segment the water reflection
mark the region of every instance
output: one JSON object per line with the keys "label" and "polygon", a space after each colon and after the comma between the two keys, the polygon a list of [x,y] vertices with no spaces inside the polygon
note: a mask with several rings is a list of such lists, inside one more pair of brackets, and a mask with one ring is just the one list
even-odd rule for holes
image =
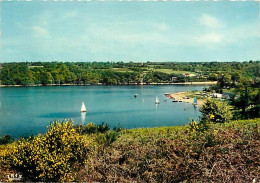
{"label": "water reflection", "polygon": [[193,105],[193,106],[195,113],[198,109],[198,106],[197,105]]}
{"label": "water reflection", "polygon": [[81,112],[81,121],[83,125],[85,122],[86,116],[86,112]]}
{"label": "water reflection", "polygon": [[155,104],[156,108],[157,111],[159,104]]}

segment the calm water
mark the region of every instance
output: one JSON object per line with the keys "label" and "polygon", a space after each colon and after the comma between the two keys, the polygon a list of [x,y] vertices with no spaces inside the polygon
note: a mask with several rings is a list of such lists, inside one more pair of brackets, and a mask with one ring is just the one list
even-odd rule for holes
{"label": "calm water", "polygon": [[[167,92],[170,93],[184,91],[201,90],[205,86],[185,86],[167,85],[165,86],[69,86],[47,87],[2,88],[0,88],[0,136],[7,134],[17,137],[26,136],[32,134],[42,133],[46,131],[46,127],[55,119],[73,119],[75,124],[86,124],[89,122],[99,123],[104,122],[110,124],[110,127],[118,126],[126,128],[169,126],[188,124],[190,118],[197,119],[200,114],[200,112],[190,104],[186,103],[172,103],[171,100],[163,101],[167,99],[163,94]],[[82,101],[84,101],[88,112],[81,115],[80,110]],[[160,104],[156,106],[155,101],[156,95],[160,100]],[[134,94],[138,94],[138,98],[134,98]]]}

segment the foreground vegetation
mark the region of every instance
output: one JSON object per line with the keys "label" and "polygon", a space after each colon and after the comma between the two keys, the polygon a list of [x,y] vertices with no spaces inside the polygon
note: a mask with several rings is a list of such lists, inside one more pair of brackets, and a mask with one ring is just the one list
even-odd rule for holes
{"label": "foreground vegetation", "polygon": [[[54,122],[49,128],[47,133],[42,135],[14,141],[0,146],[1,165],[0,168],[0,181],[7,181],[7,175],[11,173],[24,175],[22,181],[81,181],[112,182],[116,181],[123,182],[135,181],[142,182],[195,182],[199,181],[206,182],[250,182],[259,180],[260,142],[260,118],[255,119],[234,121],[227,123],[214,124],[210,122],[203,124],[192,122],[188,125],[184,126],[136,129],[129,130],[119,129],[110,130],[108,125],[95,125],[91,123],[85,126],[74,126],[72,122],[68,121],[62,123]],[[209,119],[213,119],[212,115]]]}
{"label": "foreground vegetation", "polygon": [[203,81],[215,81],[222,80],[224,85],[232,85],[241,77],[248,77],[254,82],[259,75],[259,61],[248,61],[246,62],[168,62],[162,63],[151,62],[137,63],[131,62],[127,63],[121,62],[33,62],[11,63],[0,63],[0,85],[18,85],[22,86],[43,85],[58,85],[69,84],[74,85],[97,84],[105,84],[109,85],[124,84],[133,84],[168,83],[177,83]]}

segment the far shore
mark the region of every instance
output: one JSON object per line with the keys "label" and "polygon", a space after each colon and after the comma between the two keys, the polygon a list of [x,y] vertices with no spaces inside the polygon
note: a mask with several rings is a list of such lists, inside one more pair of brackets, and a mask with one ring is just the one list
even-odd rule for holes
{"label": "far shore", "polygon": [[[194,82],[176,83],[127,83],[117,84],[113,86],[128,85],[213,85],[217,84],[217,81],[208,81],[206,82]],[[42,84],[36,85],[0,85],[0,87],[33,87],[50,86],[94,86],[98,85],[107,86],[111,86],[104,83],[100,83],[96,84],[54,84],[40,85]]]}

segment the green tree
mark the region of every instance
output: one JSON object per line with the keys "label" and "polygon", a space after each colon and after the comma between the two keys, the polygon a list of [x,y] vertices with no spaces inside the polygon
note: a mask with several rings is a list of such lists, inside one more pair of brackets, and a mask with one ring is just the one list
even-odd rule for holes
{"label": "green tree", "polygon": [[237,72],[235,72],[231,74],[232,87],[233,87],[237,84],[235,83],[238,82],[240,78],[239,73]]}
{"label": "green tree", "polygon": [[210,73],[212,74],[209,74],[208,80],[213,81],[217,81],[218,77],[218,75],[214,73]]}
{"label": "green tree", "polygon": [[41,75],[41,84],[43,85],[52,84],[53,82],[53,78],[50,72],[42,72]]}
{"label": "green tree", "polygon": [[[231,80],[231,76],[229,74],[225,73],[224,73],[220,75],[219,76],[217,85],[218,84],[219,85],[221,89],[225,88],[230,87]],[[222,94],[222,90],[221,91]]]}
{"label": "green tree", "polygon": [[224,101],[220,101],[212,100],[208,99],[200,109],[200,110],[202,114],[201,121],[204,122],[205,122],[224,123],[229,121],[232,117],[231,108],[228,104],[228,103]]}
{"label": "green tree", "polygon": [[248,117],[247,114],[246,109],[251,105],[258,105],[259,103],[259,97],[258,99],[259,93],[259,87],[258,90],[257,90],[250,86],[252,81],[248,78],[242,78],[239,83],[235,90],[235,94],[236,94],[232,102],[235,107],[240,110],[242,110],[241,113],[242,117]]}
{"label": "green tree", "polygon": [[149,73],[146,73],[143,79],[143,83],[144,82],[148,84],[153,82],[154,80],[153,73],[151,72],[147,72]]}
{"label": "green tree", "polygon": [[90,72],[86,72],[83,77],[84,77],[84,81],[85,83],[83,84],[95,84],[99,83],[100,77],[100,75],[96,73],[89,71]]}

